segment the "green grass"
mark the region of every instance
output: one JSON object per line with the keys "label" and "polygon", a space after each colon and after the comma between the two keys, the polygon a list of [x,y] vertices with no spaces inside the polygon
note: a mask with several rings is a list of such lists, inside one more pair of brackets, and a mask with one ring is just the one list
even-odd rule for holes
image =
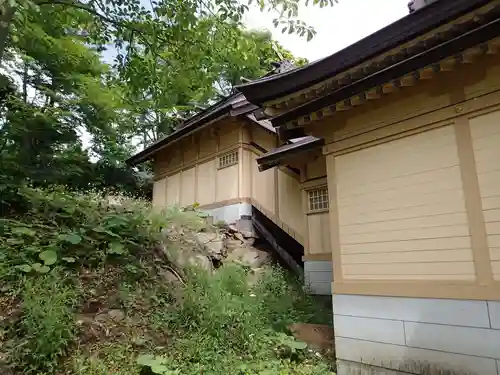
{"label": "green grass", "polygon": [[72,285],[64,283],[64,276],[55,271],[39,277],[26,279],[23,285],[21,309],[23,313],[15,334],[21,338],[12,350],[12,364],[27,373],[38,373],[42,372],[53,373],[58,366],[60,358],[64,356],[68,347],[72,342],[76,334],[76,328],[73,310],[76,303],[76,292]]}
{"label": "green grass", "polygon": [[[192,251],[194,245],[188,236],[207,225],[195,211],[184,212],[177,207],[160,212],[151,210],[145,202],[125,201],[123,205],[111,206],[102,203],[97,196],[75,194],[59,188],[48,191],[27,188],[19,192],[24,209],[13,216],[0,219],[0,313],[9,318],[0,320],[0,358],[6,358],[5,363],[0,363],[0,374],[71,374],[86,375],[109,374],[147,374],[135,361],[139,355],[151,355],[163,375],[276,374],[328,375],[331,363],[311,353],[288,334],[286,327],[293,322],[330,323],[329,310],[304,293],[300,285],[279,267],[264,270],[258,283],[248,283],[247,269],[236,265],[225,265],[213,273],[191,268],[176,268],[184,283],[169,283],[161,276],[172,257],[169,251]],[[110,308],[119,313],[119,320],[107,315]],[[161,230],[168,230],[168,239],[162,234]]]}

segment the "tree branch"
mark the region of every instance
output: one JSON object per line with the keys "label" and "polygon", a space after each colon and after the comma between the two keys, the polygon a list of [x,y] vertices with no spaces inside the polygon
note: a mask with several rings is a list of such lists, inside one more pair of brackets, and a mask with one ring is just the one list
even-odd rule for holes
{"label": "tree branch", "polygon": [[98,17],[104,21],[118,26],[123,26],[122,22],[108,17],[100,13],[93,8],[85,4],[77,2],[60,0],[49,0],[45,1],[40,1],[35,3],[38,5],[57,5],[66,6],[87,11],[89,13],[94,15]]}

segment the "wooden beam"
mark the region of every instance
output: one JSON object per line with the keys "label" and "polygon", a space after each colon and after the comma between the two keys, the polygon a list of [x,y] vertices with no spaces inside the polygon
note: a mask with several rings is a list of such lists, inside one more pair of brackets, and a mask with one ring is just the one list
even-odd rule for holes
{"label": "wooden beam", "polygon": [[348,110],[352,108],[351,104],[349,100],[346,100],[336,103],[336,110],[339,111],[343,111]]}
{"label": "wooden beam", "polygon": [[414,86],[416,83],[417,79],[413,73],[410,73],[400,78],[399,82],[402,87]]}
{"label": "wooden beam", "polygon": [[354,96],[350,98],[350,104],[353,106],[357,106],[362,105],[365,101],[366,103],[366,98],[363,92],[362,94]]}
{"label": "wooden beam", "polygon": [[375,87],[365,92],[365,96],[368,100],[379,99],[382,93],[382,87]]}
{"label": "wooden beam", "polygon": [[488,42],[488,50],[486,53],[491,55],[496,54],[499,52],[500,48],[500,38],[498,38]]}
{"label": "wooden beam", "polygon": [[443,60],[439,63],[439,67],[440,71],[452,71],[454,68],[457,62],[455,58],[453,57],[451,57],[444,60]]}
{"label": "wooden beam", "polygon": [[422,80],[432,79],[434,77],[436,72],[439,71],[439,65],[430,65],[432,66],[423,67],[425,68],[419,70],[419,78]]}
{"label": "wooden beam", "polygon": [[383,84],[382,86],[382,90],[384,94],[391,93],[397,91],[400,85],[396,80]]}

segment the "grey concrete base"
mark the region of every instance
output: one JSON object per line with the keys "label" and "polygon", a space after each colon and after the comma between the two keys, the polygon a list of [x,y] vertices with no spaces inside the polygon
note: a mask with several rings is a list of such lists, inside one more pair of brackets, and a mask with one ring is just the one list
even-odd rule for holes
{"label": "grey concrete base", "polygon": [[243,216],[252,216],[252,205],[247,203],[238,203],[234,204],[209,210],[203,210],[213,217],[215,221],[223,221],[229,224],[234,224]]}
{"label": "grey concrete base", "polygon": [[304,274],[305,286],[309,293],[317,295],[331,295],[331,284],[333,280],[333,275],[332,262],[328,261],[304,261]]}
{"label": "grey concrete base", "polygon": [[460,374],[499,375],[500,355],[500,302],[436,299],[342,295],[333,295],[333,304],[336,352],[339,365],[338,375],[359,374],[391,374],[387,369],[394,370],[398,373],[421,374]]}
{"label": "grey concrete base", "polygon": [[225,222],[226,224],[230,224],[235,225],[240,232],[246,237],[255,237],[256,233],[253,227],[252,220],[252,205],[247,203],[240,203],[209,210],[203,210],[212,217],[214,222],[221,221]]}
{"label": "grey concrete base", "polygon": [[352,362],[348,361],[338,360],[337,363],[337,374],[342,375],[413,375],[413,374],[405,372],[363,364],[358,362]]}

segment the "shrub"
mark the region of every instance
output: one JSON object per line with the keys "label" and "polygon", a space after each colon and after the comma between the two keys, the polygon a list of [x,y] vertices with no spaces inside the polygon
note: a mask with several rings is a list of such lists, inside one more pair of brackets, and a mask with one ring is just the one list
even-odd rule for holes
{"label": "shrub", "polygon": [[187,285],[184,290],[180,301],[164,313],[165,330],[174,334],[173,343],[168,352],[163,354],[169,361],[169,371],[179,370],[181,374],[193,375],[201,373],[211,375],[226,373],[243,374],[280,374],[328,374],[326,364],[319,367],[308,362],[305,349],[302,343],[296,343],[293,337],[284,334],[287,324],[294,322],[310,322],[318,308],[310,297],[305,295],[300,286],[295,282],[287,280],[284,272],[271,268],[265,271],[262,280],[254,287],[249,286],[246,271],[242,266],[228,264],[218,269],[216,273],[209,274],[200,270],[188,272]]}
{"label": "shrub", "polygon": [[[167,227],[171,222],[182,217],[184,221],[191,220],[194,225],[201,225],[201,221],[194,212],[180,214],[178,209],[172,209],[161,212],[151,210],[149,203],[143,201],[121,198],[117,204],[110,203],[97,195],[72,193],[60,188],[49,190],[21,188],[18,193],[24,201],[25,210],[24,214],[6,218],[0,218],[0,262],[6,264],[9,272],[3,275],[4,279],[15,279],[19,273],[46,273],[55,266],[70,268],[81,266],[94,267],[109,262],[125,264],[136,263],[137,258],[151,253],[151,249],[157,244],[162,229]],[[132,272],[136,269],[129,267]]]}

